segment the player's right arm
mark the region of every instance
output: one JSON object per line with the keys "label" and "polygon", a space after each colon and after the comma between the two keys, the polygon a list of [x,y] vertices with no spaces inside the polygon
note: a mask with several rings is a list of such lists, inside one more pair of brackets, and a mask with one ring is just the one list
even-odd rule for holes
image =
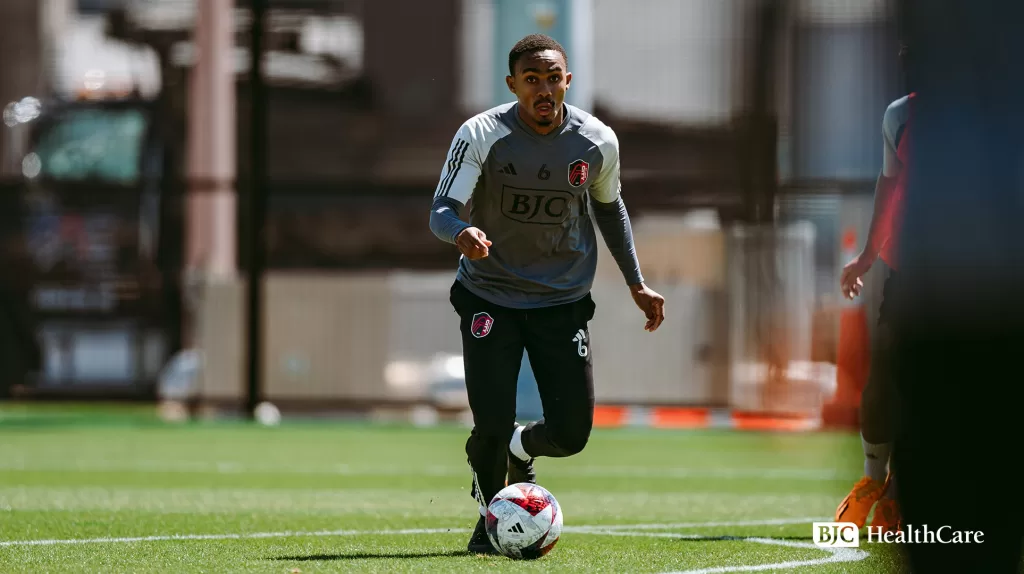
{"label": "player's right arm", "polygon": [[479,259],[488,255],[488,248],[491,244],[482,230],[471,226],[460,218],[459,214],[472,195],[481,175],[483,162],[480,144],[482,137],[471,121],[467,121],[457,132],[449,149],[434,196],[429,221],[430,229],[439,239],[456,245],[464,256],[470,259]]}
{"label": "player's right arm", "polygon": [[899,172],[903,167],[898,157],[896,147],[896,132],[899,128],[894,107],[890,106],[886,111],[883,121],[882,131],[883,137],[883,163],[882,168],[876,180],[872,214],[866,242],[862,251],[844,267],[841,276],[841,288],[844,296],[851,299],[859,294],[863,285],[861,277],[866,274],[877,259],[882,247],[887,239],[888,226],[885,219],[892,215],[888,213]]}

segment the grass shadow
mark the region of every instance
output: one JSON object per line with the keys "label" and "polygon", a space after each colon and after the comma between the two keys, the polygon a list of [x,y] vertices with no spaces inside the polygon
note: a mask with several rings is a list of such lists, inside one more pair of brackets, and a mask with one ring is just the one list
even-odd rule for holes
{"label": "grass shadow", "polygon": [[372,559],[410,559],[467,556],[472,554],[466,550],[451,550],[449,551],[427,552],[391,552],[373,553],[363,552],[328,554],[316,554],[301,556],[285,556],[273,558],[280,561],[326,561]]}

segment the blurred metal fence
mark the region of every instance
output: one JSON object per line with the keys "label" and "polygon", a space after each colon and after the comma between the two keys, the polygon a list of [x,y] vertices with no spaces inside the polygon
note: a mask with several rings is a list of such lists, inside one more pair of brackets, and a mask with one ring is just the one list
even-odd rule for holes
{"label": "blurred metal fence", "polygon": [[[656,337],[646,335],[606,253],[594,291],[600,310],[594,322],[599,401],[632,403],[738,405],[747,408],[808,408],[816,399],[796,396],[796,383],[771,396],[748,392],[743,364],[763,363],[762,347],[780,344],[777,381],[813,378],[798,367],[834,361],[840,233],[848,227],[866,230],[872,181],[881,160],[880,113],[897,96],[890,1],[795,1],[767,40],[778,57],[760,93],[774,108],[755,127],[768,135],[751,142],[750,110],[758,13],[775,0],[555,0],[524,3],[517,0],[305,0],[270,2],[266,64],[269,105],[267,263],[263,364],[265,397],[298,405],[440,402],[458,404],[458,340],[446,298],[457,256],[426,229],[427,205],[453,131],[466,116],[512,97],[501,90],[507,40],[532,25],[565,41],[576,83],[570,100],[590,108],[617,131],[622,149],[623,186],[646,276],[669,300],[670,319]],[[170,159],[163,163],[161,229],[175,230],[160,248],[180,251],[180,208],[187,87],[196,52],[191,36],[196,0],[132,0],[126,3],[93,2],[48,31],[49,37],[86,38],[82,54],[98,46],[101,19],[109,18],[111,37],[152,51],[158,63],[143,85],[160,87],[155,104]],[[236,401],[245,388],[244,281],[204,285],[199,319],[206,361],[202,393],[210,399]],[[249,140],[249,2],[233,3],[239,141]],[[741,231],[756,193],[775,193],[777,242]],[[156,313],[165,332],[175,333],[180,312],[171,304],[182,265],[179,255],[158,263],[165,313]],[[248,155],[239,153],[236,188],[241,214],[249,209]],[[777,128],[777,171],[750,165],[771,160],[770,131]],[[90,328],[117,323],[114,317],[99,317],[79,331],[93,345]],[[255,247],[240,241],[238,263],[245,270]],[[60,216],[73,219],[89,206],[77,205]],[[144,378],[153,379],[152,361],[147,359]],[[810,225],[813,236],[791,234]],[[114,353],[109,341],[93,349]],[[75,86],[71,76],[53,85]],[[242,218],[238,236],[250,236]],[[47,342],[47,354],[63,352]]]}
{"label": "blurred metal fence", "polygon": [[743,410],[800,411],[814,412],[824,401],[829,385],[820,377],[810,377],[812,358],[813,315],[815,298],[814,226],[807,221],[783,226],[738,226],[729,231],[728,291],[729,295],[730,405]]}
{"label": "blurred metal fence", "polygon": [[[592,324],[597,401],[607,404],[725,406],[756,411],[814,412],[835,384],[827,367],[814,360],[812,340],[816,298],[813,226],[809,223],[755,230],[721,226],[712,211],[637,219],[634,230],[646,278],[666,297],[669,319],[655,336],[642,330],[643,318],[630,299],[612,259],[603,251],[593,292],[599,310]],[[457,410],[466,406],[462,393],[461,354],[458,321],[447,299],[454,273],[385,271],[378,273],[273,273],[266,279],[264,397],[292,408],[357,409],[425,404]],[[217,402],[237,403],[243,399],[241,324],[243,286],[237,283],[208,286],[202,306],[202,346],[208,366],[198,393]]]}

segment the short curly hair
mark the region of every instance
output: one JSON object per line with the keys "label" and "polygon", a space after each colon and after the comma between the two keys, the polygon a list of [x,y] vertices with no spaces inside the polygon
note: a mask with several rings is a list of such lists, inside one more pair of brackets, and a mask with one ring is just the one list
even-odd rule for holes
{"label": "short curly hair", "polygon": [[559,52],[568,66],[568,58],[565,50],[560,43],[548,36],[543,34],[532,34],[526,36],[516,43],[511,50],[508,57],[509,71],[510,75],[515,76],[515,65],[523,55],[546,50],[554,50]]}

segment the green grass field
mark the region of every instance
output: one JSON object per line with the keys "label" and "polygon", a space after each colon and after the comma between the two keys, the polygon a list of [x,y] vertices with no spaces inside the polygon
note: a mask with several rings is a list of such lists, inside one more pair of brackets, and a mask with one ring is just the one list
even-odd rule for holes
{"label": "green grass field", "polygon": [[877,543],[835,554],[813,547],[810,521],[827,518],[861,472],[859,439],[853,434],[766,434],[712,431],[596,430],[586,450],[575,458],[538,460],[539,483],[551,490],[563,508],[566,530],[551,554],[533,563],[465,554],[465,544],[476,517],[463,450],[467,429],[456,426],[425,428],[333,422],[289,422],[269,429],[240,422],[164,424],[155,419],[151,409],[0,405],[0,572],[445,572],[726,572],[730,571],[881,572],[899,568],[897,548]]}

